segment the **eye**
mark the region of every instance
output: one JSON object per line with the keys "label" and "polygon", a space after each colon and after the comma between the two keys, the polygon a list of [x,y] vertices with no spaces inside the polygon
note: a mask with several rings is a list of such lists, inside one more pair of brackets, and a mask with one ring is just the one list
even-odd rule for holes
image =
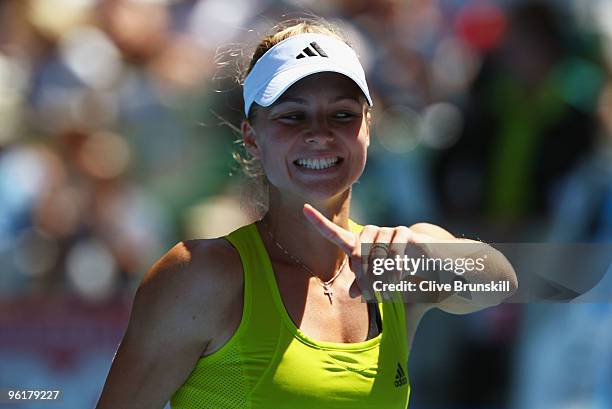
{"label": "eye", "polygon": [[297,122],[303,120],[305,117],[304,113],[300,112],[291,112],[289,113],[283,114],[279,116],[279,120],[280,119],[287,122]]}
{"label": "eye", "polygon": [[334,119],[347,121],[352,119],[358,116],[358,115],[352,112],[348,111],[339,111],[333,114]]}

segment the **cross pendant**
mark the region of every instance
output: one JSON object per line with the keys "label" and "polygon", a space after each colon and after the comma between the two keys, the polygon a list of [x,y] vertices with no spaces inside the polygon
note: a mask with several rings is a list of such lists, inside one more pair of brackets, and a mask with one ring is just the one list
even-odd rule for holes
{"label": "cross pendant", "polygon": [[331,289],[326,285],[324,285],[324,294],[328,296],[331,305],[332,303],[333,305],[332,297],[333,293]]}

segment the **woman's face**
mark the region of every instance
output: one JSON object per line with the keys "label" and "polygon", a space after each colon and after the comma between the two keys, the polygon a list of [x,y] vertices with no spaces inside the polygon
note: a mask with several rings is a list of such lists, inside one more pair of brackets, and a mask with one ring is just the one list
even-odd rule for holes
{"label": "woman's face", "polygon": [[282,192],[288,192],[312,200],[326,200],[344,192],[359,178],[365,166],[369,141],[369,130],[365,98],[357,85],[347,77],[336,73],[321,73],[311,75],[295,83],[271,107],[258,107],[252,126],[244,123],[242,129],[246,147],[253,156],[260,159],[269,181]]}

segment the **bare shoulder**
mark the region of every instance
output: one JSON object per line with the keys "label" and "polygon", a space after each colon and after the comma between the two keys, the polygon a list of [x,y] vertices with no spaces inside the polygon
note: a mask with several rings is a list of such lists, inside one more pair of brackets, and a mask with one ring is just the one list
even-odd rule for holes
{"label": "bare shoulder", "polygon": [[191,240],[178,243],[155,263],[142,279],[135,296],[126,338],[129,342],[133,336],[139,338],[145,337],[157,341],[150,343],[151,348],[157,348],[161,345],[174,345],[178,348],[186,348],[199,355],[217,335],[226,331],[226,316],[231,313],[231,305],[242,292],[242,271],[238,253],[224,238],[204,240]]}
{"label": "bare shoulder", "polygon": [[188,297],[194,293],[203,290],[210,292],[211,288],[220,285],[226,280],[231,279],[235,272],[240,266],[240,261],[238,253],[228,241],[222,238],[202,239],[183,241],[178,243],[159,259],[145,275],[137,291],[155,292],[159,290],[164,292],[169,291],[178,291],[183,295]]}
{"label": "bare shoulder", "polygon": [[225,315],[236,295],[242,288],[242,271],[238,254],[229,243],[222,239],[186,241],[179,243],[158,260],[145,275],[136,292],[127,329],[114,359],[96,409],[108,409],[121,407],[138,409],[145,408],[162,408],[171,396],[186,380],[204,349],[218,333],[225,330]]}
{"label": "bare shoulder", "polygon": [[235,291],[242,287],[242,272],[240,259],[238,253],[229,242],[222,238],[183,241],[177,244],[158,260],[144,276],[138,288],[136,298],[139,303],[147,305],[153,312],[162,313],[170,313],[174,312],[181,315],[174,317],[180,322],[188,322],[200,319],[212,319],[211,313],[221,310],[225,300],[232,299]]}

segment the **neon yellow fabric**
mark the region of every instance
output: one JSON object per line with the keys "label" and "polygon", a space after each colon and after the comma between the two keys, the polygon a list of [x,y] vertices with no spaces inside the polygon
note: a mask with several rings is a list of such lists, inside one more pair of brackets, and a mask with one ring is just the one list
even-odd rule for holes
{"label": "neon yellow fabric", "polygon": [[[406,409],[410,392],[407,371],[408,351],[403,304],[386,302],[378,304],[382,320],[382,332],[376,337],[359,343],[340,343],[317,341],[307,336],[296,327],[283,305],[269,258],[255,224],[249,224],[225,236],[239,252],[244,269],[244,303],[242,320],[235,334],[222,348],[199,360],[185,383],[175,392],[170,401],[172,409],[354,409]],[[351,221],[350,226],[353,231],[360,231],[363,227]]]}

